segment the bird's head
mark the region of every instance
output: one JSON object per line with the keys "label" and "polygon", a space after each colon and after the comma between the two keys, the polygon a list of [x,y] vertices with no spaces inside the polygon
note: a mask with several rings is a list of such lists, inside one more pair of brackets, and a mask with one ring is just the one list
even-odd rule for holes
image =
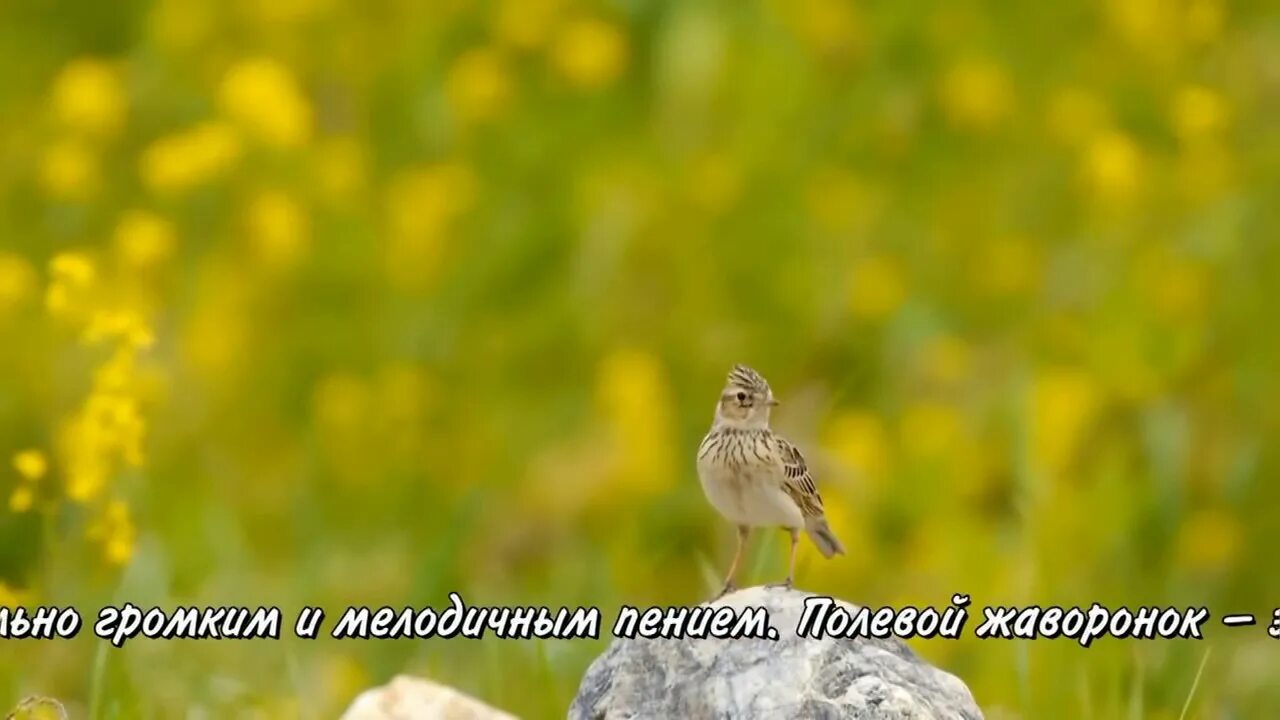
{"label": "bird's head", "polygon": [[762,376],[754,370],[738,363],[730,372],[717,406],[716,417],[717,424],[725,426],[746,429],[767,427],[771,409],[778,404],[768,384]]}

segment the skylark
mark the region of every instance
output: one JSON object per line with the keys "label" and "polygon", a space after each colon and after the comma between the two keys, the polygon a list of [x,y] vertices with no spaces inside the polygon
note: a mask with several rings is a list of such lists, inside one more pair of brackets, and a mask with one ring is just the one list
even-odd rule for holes
{"label": "skylark", "polygon": [[792,587],[799,531],[803,528],[822,554],[827,558],[844,553],[844,548],[831,530],[824,516],[822,501],[802,455],[796,447],[769,429],[770,410],[778,404],[767,382],[754,369],[738,364],[732,369],[717,404],[712,427],[700,445],[697,465],[699,477],[706,496],[719,513],[738,526],[737,548],[720,597],[734,589],[734,579],[744,546],[753,527],[781,527],[789,532],[791,544],[788,574],[780,586]]}

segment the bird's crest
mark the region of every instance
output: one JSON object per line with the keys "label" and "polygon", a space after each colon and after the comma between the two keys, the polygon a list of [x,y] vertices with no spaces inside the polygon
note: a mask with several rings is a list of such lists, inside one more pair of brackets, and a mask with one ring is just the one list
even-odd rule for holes
{"label": "bird's crest", "polygon": [[750,367],[737,363],[730,372],[727,379],[728,385],[740,387],[767,395],[770,390],[769,385],[761,375]]}

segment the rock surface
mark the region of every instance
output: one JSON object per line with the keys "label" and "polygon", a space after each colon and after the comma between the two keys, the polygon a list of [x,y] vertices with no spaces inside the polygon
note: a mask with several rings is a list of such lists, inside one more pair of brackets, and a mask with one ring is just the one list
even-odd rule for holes
{"label": "rock surface", "polygon": [[[778,641],[694,639],[666,640],[618,639],[589,667],[569,712],[569,720],[615,720],[651,718],[717,719],[724,718],[815,718],[980,720],[983,716],[966,685],[956,677],[926,663],[898,639],[800,638],[795,632],[809,594],[789,589],[756,587],[738,591],[711,604],[736,607],[765,607],[779,636]],[[855,606],[840,602],[849,611]]]}
{"label": "rock surface", "polygon": [[386,685],[368,690],[357,697],[343,715],[341,720],[516,720],[515,716],[493,708],[452,688],[423,679],[406,676],[397,676]]}

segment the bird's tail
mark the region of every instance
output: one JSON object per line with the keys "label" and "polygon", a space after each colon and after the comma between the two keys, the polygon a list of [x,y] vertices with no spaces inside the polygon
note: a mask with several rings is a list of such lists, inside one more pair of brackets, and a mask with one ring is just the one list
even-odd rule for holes
{"label": "bird's tail", "polygon": [[824,557],[830,558],[837,554],[845,555],[845,549],[830,528],[825,518],[821,517],[809,518],[806,522],[806,532]]}

